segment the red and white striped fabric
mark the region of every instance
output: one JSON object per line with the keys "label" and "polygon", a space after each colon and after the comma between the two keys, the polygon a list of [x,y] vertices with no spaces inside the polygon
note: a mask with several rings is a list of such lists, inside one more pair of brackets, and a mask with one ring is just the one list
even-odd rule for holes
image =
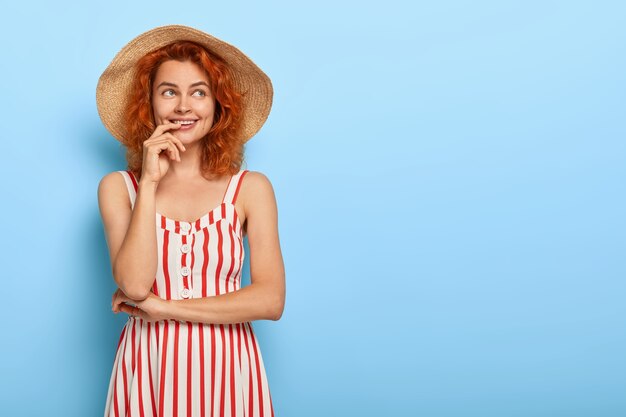
{"label": "red and white striped fabric", "polygon": [[[259,345],[250,322],[223,325],[164,320],[150,323],[131,316],[121,332],[109,386],[104,417],[121,416],[146,417],[193,416],[274,417],[270,392]],[[156,213],[156,223],[158,254],[158,269],[152,291],[165,300],[207,297],[240,290],[244,253],[242,231],[234,206],[246,170],[240,170],[230,180],[221,204],[193,222],[178,221]],[[133,208],[137,190],[137,180],[131,171],[118,171],[124,176]]]}

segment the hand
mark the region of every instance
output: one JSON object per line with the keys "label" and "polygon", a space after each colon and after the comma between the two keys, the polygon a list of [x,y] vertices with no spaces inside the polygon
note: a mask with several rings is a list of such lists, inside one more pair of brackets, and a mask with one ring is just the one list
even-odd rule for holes
{"label": "hand", "polygon": [[148,139],[143,142],[143,154],[142,177],[149,181],[158,183],[168,170],[170,165],[170,160],[180,161],[180,151],[185,151],[186,149],[182,142],[171,133],[167,131],[180,128],[181,124],[171,123],[166,123],[157,126],[152,135]]}
{"label": "hand", "polygon": [[115,314],[122,312],[139,317],[146,321],[154,321],[166,319],[165,313],[165,309],[167,301],[162,299],[151,292],[149,294],[147,298],[141,301],[136,301],[129,298],[118,288],[114,293],[112,297],[112,310]]}

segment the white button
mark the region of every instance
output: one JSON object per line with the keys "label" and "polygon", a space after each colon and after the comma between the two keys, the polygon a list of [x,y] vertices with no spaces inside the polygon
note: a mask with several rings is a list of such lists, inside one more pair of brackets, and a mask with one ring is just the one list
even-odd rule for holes
{"label": "white button", "polygon": [[188,276],[190,273],[190,268],[186,266],[184,267],[182,267],[180,273],[184,276]]}
{"label": "white button", "polygon": [[189,289],[185,288],[180,291],[180,296],[185,299],[186,299],[190,298],[191,294],[191,291]]}
{"label": "white button", "polygon": [[190,245],[188,244],[183,244],[180,248],[180,250],[184,253],[188,253],[190,250]]}
{"label": "white button", "polygon": [[183,231],[189,231],[191,227],[190,224],[186,223],[181,223],[180,226]]}

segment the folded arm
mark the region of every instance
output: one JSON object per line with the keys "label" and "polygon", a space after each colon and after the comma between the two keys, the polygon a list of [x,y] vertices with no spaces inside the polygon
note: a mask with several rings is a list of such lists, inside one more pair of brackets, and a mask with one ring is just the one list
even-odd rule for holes
{"label": "folded arm", "polygon": [[[278,233],[277,206],[271,183],[263,174],[249,171],[243,181],[239,194],[239,201],[236,208],[243,211],[248,238],[251,284],[236,291],[215,296],[201,298],[165,301],[150,292],[144,301],[135,302],[122,295],[118,297],[113,306],[115,312],[121,311],[150,320],[172,319],[186,321],[219,324],[237,323],[262,319],[277,320],[282,316],[285,302],[285,274]],[[136,305],[136,307],[128,306],[125,301]]]}

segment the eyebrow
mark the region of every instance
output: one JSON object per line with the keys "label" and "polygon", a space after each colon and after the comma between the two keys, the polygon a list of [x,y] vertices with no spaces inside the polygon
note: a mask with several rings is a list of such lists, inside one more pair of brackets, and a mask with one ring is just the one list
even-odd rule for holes
{"label": "eyebrow", "polygon": [[[166,82],[164,81],[157,86],[157,88],[159,88],[163,86],[169,86],[178,88],[179,87],[175,84],[170,82]],[[210,87],[206,82],[202,81],[198,81],[190,85],[190,87],[195,87],[201,85],[205,85],[205,86],[210,88]]]}

